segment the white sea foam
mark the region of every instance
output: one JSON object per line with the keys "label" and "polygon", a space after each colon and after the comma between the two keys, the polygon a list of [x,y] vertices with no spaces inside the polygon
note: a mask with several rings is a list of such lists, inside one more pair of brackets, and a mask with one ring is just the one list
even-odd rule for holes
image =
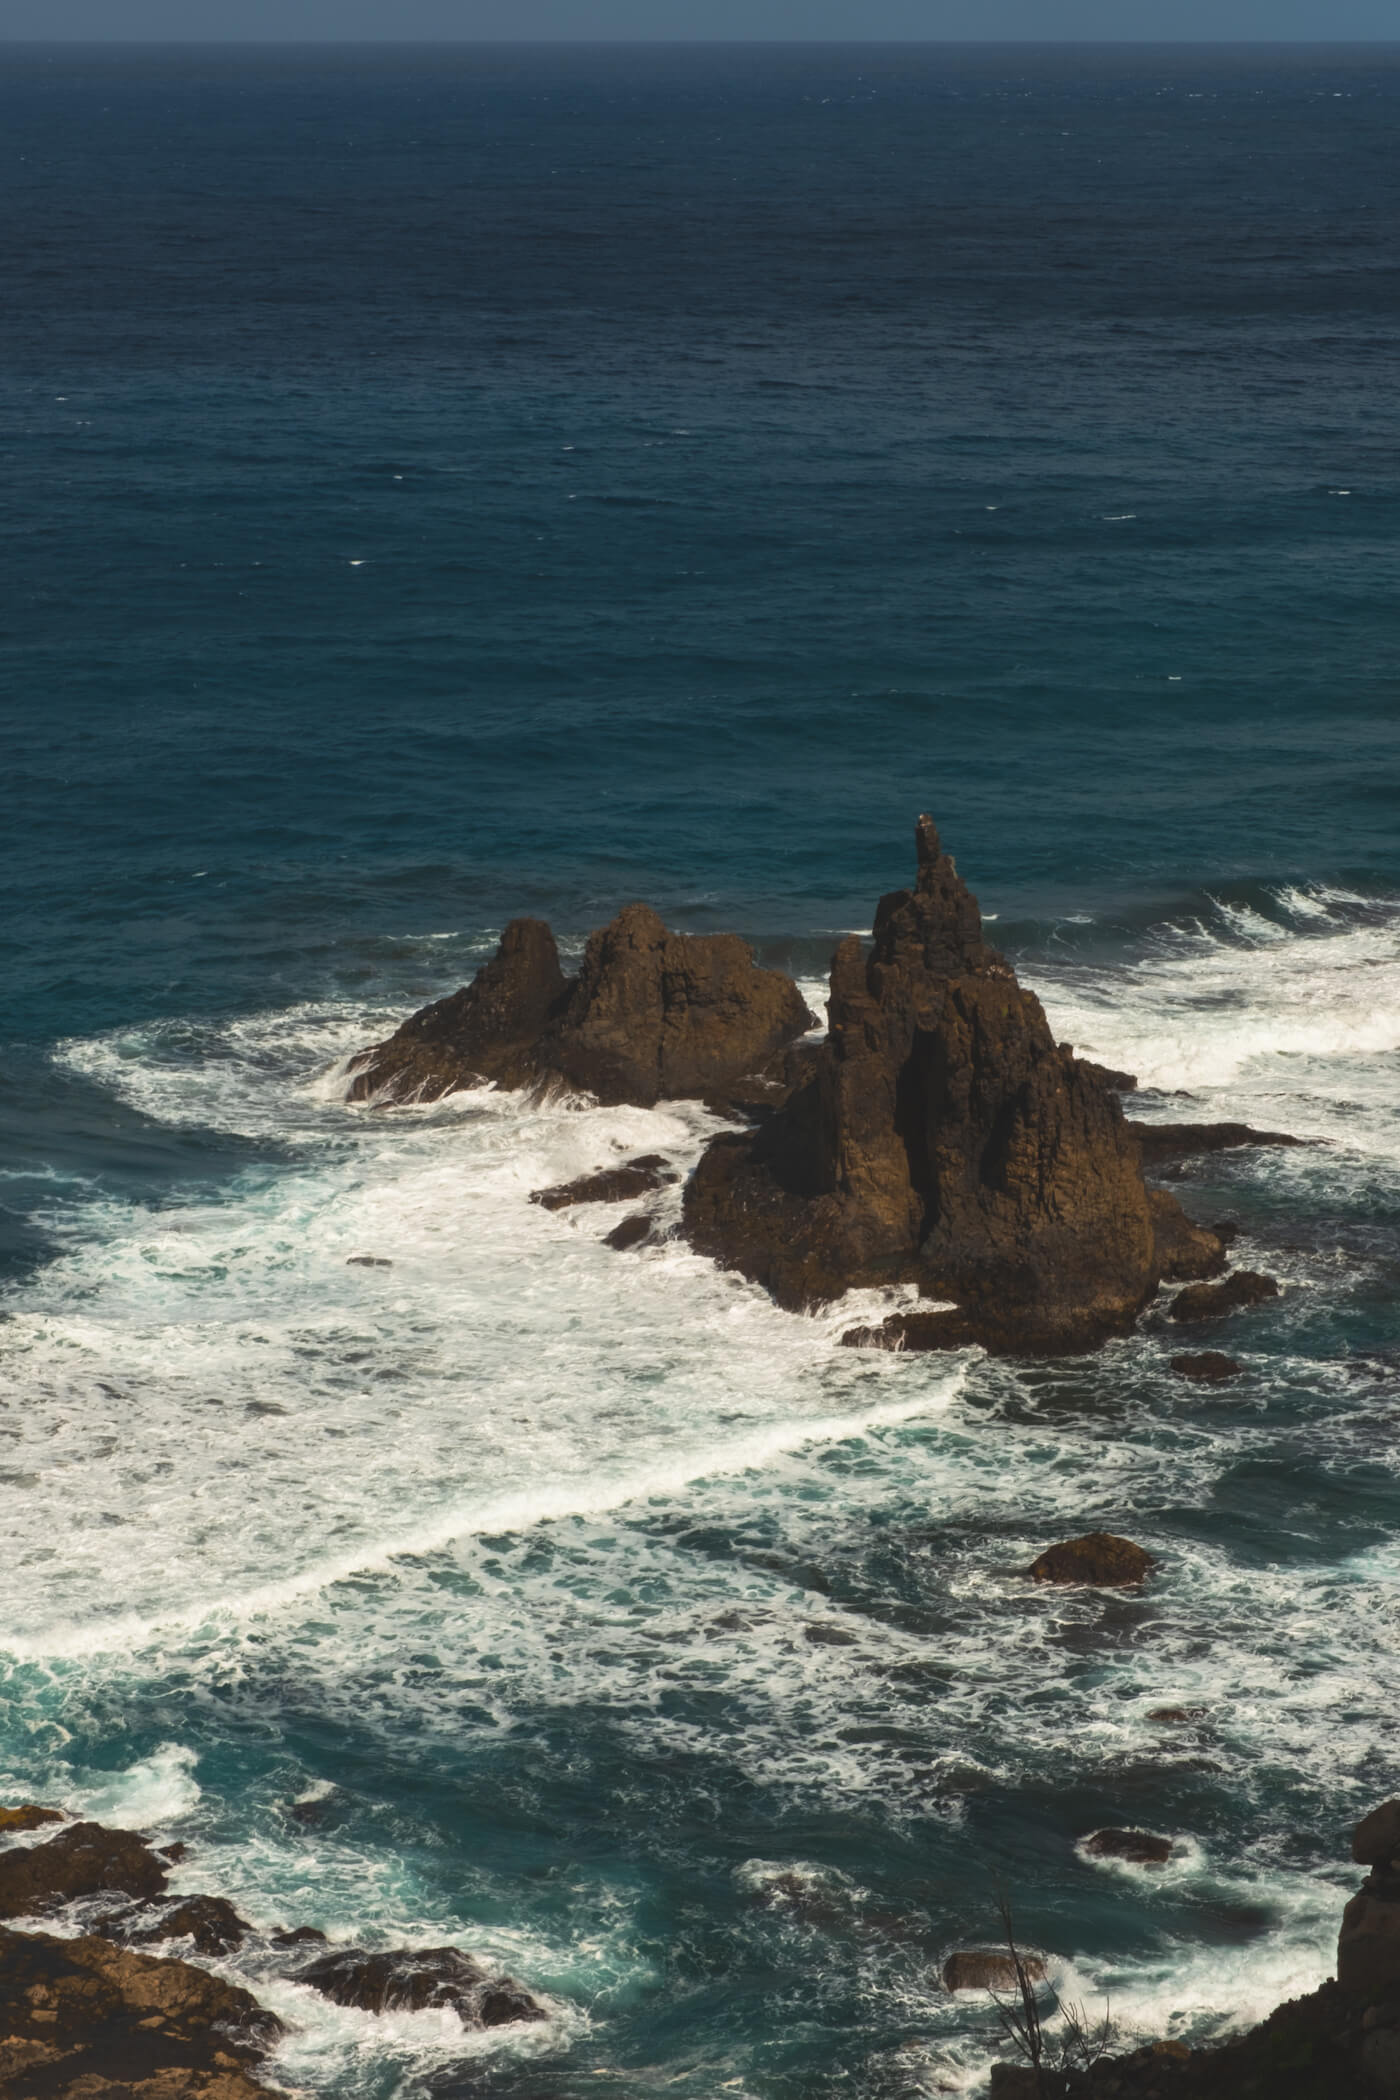
{"label": "white sea foam", "polygon": [[[688,1163],[715,1124],[694,1106],[609,1110],[481,1092],[387,1113],[344,1103],[343,1059],[398,1016],[329,1004],[211,1026],[176,1023],[67,1046],[68,1064],[164,1126],[229,1132],[274,1148],[219,1189],[160,1209],[81,1199],[55,1218],[62,1252],[8,1298],[0,1342],[0,1494],[13,1537],[7,1571],[17,1787],[47,1788],[76,1810],[201,1834],[180,1886],[222,1888],[259,1924],[309,1921],[372,1944],[462,1944],[551,1992],[552,2028],[470,2045],[433,2015],[375,2024],[235,1966],[299,2024],[280,2069],[314,2090],[381,2092],[480,2047],[542,2048],[600,1995],[655,1986],[634,1903],[605,1879],[583,1880],[567,1930],[509,1925],[486,1877],[479,1928],[382,1845],[332,1831],[306,1842],[269,1801],[235,1837],[223,1829],[189,1750],[171,1744],[115,1778],[73,1766],[54,1698],[107,1702],[132,1669],[263,1725],[298,1697],[361,1741],[459,1743],[529,1732],[543,1715],[606,1728],[620,1758],[677,1758],[805,1805],[962,1828],[983,1787],[1026,1784],[1073,1762],[1112,1798],[1118,1774],[1144,1762],[1183,1774],[1204,1751],[1242,1801],[1279,1770],[1347,1817],[1389,1758],[1378,1718],[1400,1702],[1391,1631],[1400,1566],[1389,1544],[1334,1557],[1248,1558],[1207,1527],[1163,1535],[1163,1510],[1210,1512],[1234,1468],[1270,1446],[1272,1415],[1295,1389],[1314,1395],[1316,1448],[1394,1466],[1394,1437],[1371,1436],[1339,1369],[1276,1354],[1257,1401],[1242,1388],[1227,1415],[1162,1374],[1162,1344],[1148,1333],[1104,1352],[1088,1406],[1074,1379],[980,1361],[856,1354],[832,1346],[861,1305],[798,1319],[668,1240],[621,1257],[601,1244],[615,1211],[533,1207],[529,1190],[647,1150]],[[1236,912],[1163,934],[1134,965],[1033,971],[1059,1035],[1193,1104],[1147,1101],[1146,1113],[1234,1115],[1334,1141],[1319,1153],[1258,1155],[1270,1177],[1340,1175],[1353,1192],[1400,1161],[1390,1090],[1400,1034],[1400,942],[1395,915],[1342,892],[1282,891],[1275,914]],[[1335,1874],[1259,1852],[1231,1860],[1204,1833],[1172,1824],[1183,1849],[1159,1886],[1271,1912],[1276,1925],[1242,1946],[1093,1961],[1071,1944],[1053,1950],[1076,1996],[1112,1990],[1116,2011],[1142,2031],[1250,2018],[1324,1973],[1341,1894]],[[1031,1592],[1020,1572],[1048,1538],[1095,1526],[1130,1531],[1163,1559],[1142,1601]],[[982,2060],[956,2007],[931,2005],[927,1956],[870,1955],[871,1990],[920,2010],[931,2077],[974,2089]],[[1306,1250],[1274,1263],[1291,1287],[1278,1320],[1307,1305],[1321,1272]],[[1149,1717],[1161,1706],[1206,1707],[1200,1722],[1172,1730]],[[287,1760],[282,1798],[309,1796],[317,1776]],[[803,1870],[766,1854],[753,1874]]]}

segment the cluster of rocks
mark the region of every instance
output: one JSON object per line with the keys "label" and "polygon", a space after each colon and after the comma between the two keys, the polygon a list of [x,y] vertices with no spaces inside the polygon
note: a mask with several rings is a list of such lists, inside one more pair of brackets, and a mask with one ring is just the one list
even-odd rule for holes
{"label": "cluster of rocks", "polygon": [[[1068,1353],[1125,1333],[1164,1283],[1188,1284],[1169,1309],[1178,1321],[1211,1320],[1276,1293],[1273,1281],[1244,1270],[1223,1278],[1229,1234],[1191,1222],[1169,1190],[1146,1184],[1143,1164],[1164,1175],[1189,1153],[1296,1140],[1236,1124],[1154,1125],[1126,1120],[1119,1096],[1135,1084],[1056,1043],[1040,1004],[983,936],[980,912],[927,816],[918,819],[916,885],[879,901],[871,941],[843,940],[832,962],[827,1037],[800,1041],[814,1025],[794,982],[757,964],[741,939],[671,933],[646,905],[631,905],[590,937],[578,975],[565,978],[550,929],[538,919],[512,921],[495,956],[468,986],[416,1014],[350,1065],[350,1098],[379,1104],[430,1101],[469,1085],[578,1089],[609,1105],[695,1097],[745,1126],[712,1139],[684,1191],[680,1230],[698,1251],[760,1283],[786,1308],[831,1303],[854,1286],[914,1285],[927,1305],[844,1335],[848,1346],[917,1349],[980,1344],[999,1352]],[[545,1207],[640,1197],[674,1177],[665,1161],[648,1156],[534,1195]],[[655,1219],[642,1210],[607,1236],[621,1250],[651,1238]]]}
{"label": "cluster of rocks", "polygon": [[[1303,1997],[1282,2003],[1261,2025],[1223,2044],[1194,2050],[1172,2039],[1072,2068],[1000,2064],[992,2071],[992,2100],[1400,2100],[1400,1800],[1389,1800],[1356,1826],[1352,1848],[1354,1861],[1370,1869],[1363,1887],[1346,1906],[1339,1935],[1336,1978]],[[983,1978],[983,1987],[1015,1991],[1017,1964],[1008,1950],[982,1958],[1001,1965]],[[1020,1957],[1033,1982],[1042,1981],[1045,1964]],[[1099,1838],[1130,1838],[1140,1834],[1105,1832]]]}
{"label": "cluster of rocks", "polygon": [[0,1925],[0,2090],[8,2100],[279,2100],[258,2067],[285,2030],[252,1995],[189,1960],[134,1951],[165,1941],[213,1959],[227,1955],[254,1938],[277,1950],[323,1949],[282,1973],[335,2001],[374,2013],[449,2007],[470,2029],[543,2021],[547,2012],[523,1985],[448,1947],[376,1951],[327,1945],[324,1933],[309,1925],[259,1934],[226,1899],[206,1894],[169,1895],[166,1884],[185,1847],[158,1847],[136,1833],[64,1818],[57,1810],[30,1804],[0,1811],[0,1836],[28,1834],[51,1823],[61,1826],[51,1838],[0,1850],[0,1919],[33,1919],[81,1905],[76,1938]]}

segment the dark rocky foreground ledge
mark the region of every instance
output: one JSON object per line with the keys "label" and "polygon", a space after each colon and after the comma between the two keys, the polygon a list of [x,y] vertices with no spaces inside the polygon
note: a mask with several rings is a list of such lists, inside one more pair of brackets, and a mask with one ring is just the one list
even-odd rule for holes
{"label": "dark rocky foreground ledge", "polygon": [[[847,1346],[929,1350],[978,1343],[999,1353],[1075,1353],[1127,1332],[1164,1283],[1203,1283],[1226,1268],[1226,1236],[1191,1222],[1170,1192],[1144,1182],[1144,1156],[1162,1171],[1190,1152],[1295,1141],[1241,1125],[1157,1126],[1127,1123],[1118,1097],[1135,1083],[1056,1044],[1040,1004],[983,936],[979,909],[926,815],[916,825],[917,883],[880,899],[869,952],[852,936],[832,961],[827,1039],[798,1042],[813,1021],[790,979],[759,967],[737,937],[672,934],[646,905],[631,905],[590,938],[578,977],[564,978],[551,931],[540,920],[513,920],[496,955],[469,986],[423,1010],[351,1062],[349,1096],[378,1105],[432,1100],[471,1085],[574,1087],[609,1105],[695,1097],[747,1126],[710,1142],[684,1192],[681,1230],[699,1252],[759,1283],[794,1311],[831,1302],[853,1287],[913,1286],[928,1304],[845,1334]],[[1241,1277],[1180,1306],[1180,1317],[1213,1318],[1271,1292],[1269,1279]],[[536,1196],[545,1205],[622,1198],[641,1190],[615,1169]],[[607,1237],[618,1251],[649,1241],[651,1221],[639,1214]]]}
{"label": "dark rocky foreground ledge", "polygon": [[[1178,2041],[1160,2041],[1126,2054],[1063,2066],[1057,2063],[1054,2026],[1047,2026],[1047,2046],[1040,2066],[1001,2063],[992,2072],[992,2100],[1400,2100],[1400,1800],[1389,1800],[1363,1819],[1353,1834],[1352,1859],[1370,1869],[1366,1881],[1344,1910],[1338,1944],[1336,1977],[1313,1992],[1280,2005],[1263,2023],[1223,2044],[1194,2051]],[[1002,1964],[993,1981],[1007,2003],[1017,1995],[1016,1963],[1011,1952],[983,1958]],[[1019,1957],[1033,1989],[1040,1988],[1043,1962]]]}
{"label": "dark rocky foreground ledge", "polygon": [[260,1939],[285,1962],[281,1973],[335,2001],[373,2013],[446,2007],[469,2029],[541,2022],[547,2012],[524,1986],[450,1947],[379,1950],[327,1946],[323,1932],[306,1926],[261,1935],[221,1896],[167,1894],[168,1875],[184,1847],[158,1848],[136,1833],[66,1819],[56,1810],[30,1804],[0,1811],[0,1837],[13,1839],[55,1823],[58,1832],[34,1844],[11,1843],[0,1850],[0,1919],[52,1917],[85,1927],[76,1937],[0,1925],[0,2093],[4,2100],[284,2100],[262,2077],[261,2065],[284,2031],[282,2022],[248,1993],[188,1959],[134,1950],[162,1943],[214,1959]]}

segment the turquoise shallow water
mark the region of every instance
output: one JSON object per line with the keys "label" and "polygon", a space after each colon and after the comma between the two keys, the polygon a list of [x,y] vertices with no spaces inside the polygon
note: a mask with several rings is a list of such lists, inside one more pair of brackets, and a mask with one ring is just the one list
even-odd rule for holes
{"label": "turquoise shallow water", "polygon": [[[977,2089],[991,2008],[936,1989],[946,1949],[991,1934],[999,1884],[1075,1996],[1110,1994],[1126,2028],[1209,2033],[1325,1973],[1355,1813],[1396,1785],[1397,1053],[1400,1043],[1393,552],[1396,59],[1385,53],[10,53],[1,62],[5,259],[6,1040],[0,1062],[0,1488],[8,1536],[2,1783],[187,1839],[186,1885],[232,1893],[252,1920],[488,1952],[549,1997],[546,2027],[474,2040],[446,2016],[371,2017],[327,2008],[253,1950],[236,1966],[290,2021],[279,2073],[317,2100],[742,2094],[759,2100]],[[1246,1375],[1215,1393],[1170,1378],[1159,1326],[1080,1365],[867,1360],[832,1345],[847,1316],[795,1321],[670,1245],[624,1263],[598,1243],[607,1219],[532,1209],[527,1191],[625,1151],[693,1157],[709,1126],[698,1111],[538,1111],[500,1095],[381,1115],[347,1108],[336,1070],[347,1053],[471,972],[514,911],[549,915],[568,945],[635,894],[684,927],[738,926],[818,992],[831,945],[908,872],[911,815],[928,806],[1060,1035],[1143,1077],[1145,1115],[1239,1116],[1326,1142],[1193,1165],[1187,1208],[1242,1222],[1242,1255],[1286,1287],[1229,1333]],[[1049,1538],[1096,1524],[1131,1532],[1163,1561],[1141,1599],[1029,1597],[1015,1574]],[[1090,1863],[1076,1842],[1097,1824],[1142,1822],[1180,1842],[1161,1876]]]}

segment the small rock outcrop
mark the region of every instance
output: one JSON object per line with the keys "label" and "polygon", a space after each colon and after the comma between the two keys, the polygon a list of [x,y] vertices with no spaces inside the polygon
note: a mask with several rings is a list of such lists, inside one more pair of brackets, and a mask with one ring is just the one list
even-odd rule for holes
{"label": "small rock outcrop", "polygon": [[1026,1572],[1036,1582],[1097,1587],[1125,1587],[1144,1581],[1157,1564],[1155,1558],[1129,1539],[1101,1531],[1053,1545],[1041,1554]]}
{"label": "small rock outcrop", "polygon": [[0,1835],[20,1834],[50,1824],[59,1824],[65,1820],[61,1812],[32,1803],[10,1808],[0,1808]]}
{"label": "small rock outcrop", "polygon": [[492,2027],[520,2021],[543,2021],[548,2015],[526,1989],[510,1976],[492,1975],[478,1963],[450,1947],[372,1952],[351,1948],[328,1953],[297,1972],[296,1980],[311,1986],[338,2003],[375,2013],[397,2010],[451,2009],[467,2027]]}
{"label": "small rock outcrop", "polygon": [[779,972],[757,967],[749,945],[735,935],[687,935],[670,932],[650,906],[634,903],[590,936],[578,976],[565,978],[550,928],[540,920],[518,918],[507,926],[497,954],[467,987],[411,1016],[391,1037],[361,1054],[351,1066],[350,1099],[428,1103],[465,1087],[489,1083],[510,1088],[552,1082],[587,1092],[606,1105],[628,1103],[649,1107],[664,1098],[701,1098],[752,1073],[812,1024],[795,984]]}
{"label": "small rock outcrop", "polygon": [[1234,1122],[1158,1124],[1132,1119],[1127,1126],[1139,1146],[1144,1163],[1150,1165],[1190,1156],[1246,1147],[1297,1147],[1309,1142],[1289,1134],[1260,1130]]}
{"label": "small rock outcrop", "polygon": [[1225,1316],[1232,1312],[1268,1301],[1279,1295],[1279,1286],[1274,1279],[1257,1272],[1241,1270],[1233,1272],[1218,1283],[1199,1283],[1181,1291],[1168,1309],[1170,1318],[1175,1321],[1193,1323]]}
{"label": "small rock outcrop", "polygon": [[[1007,1950],[960,1950],[950,1955],[943,1965],[942,1978],[945,1989],[951,1993],[973,1989],[1015,1993],[1018,1988],[1016,1961]],[[1028,1980],[1034,1983],[1043,1981],[1046,1974],[1044,1961],[1038,1956],[1023,1954],[1018,1958]]]}
{"label": "small rock outcrop", "polygon": [[601,1170],[566,1183],[552,1185],[532,1192],[529,1201],[551,1211],[583,1204],[629,1201],[675,1182],[679,1177],[661,1155],[643,1155],[617,1167]]}
{"label": "small rock outcrop", "polygon": [[1197,1383],[1224,1383],[1241,1374],[1242,1368],[1238,1361],[1219,1351],[1205,1351],[1197,1353],[1182,1354],[1171,1357],[1169,1367],[1174,1375]]}
{"label": "small rock outcrop", "polygon": [[237,1949],[253,1929],[226,1899],[205,1894],[196,1894],[184,1898],[152,1924],[130,1933],[131,1943],[141,1945],[189,1937],[196,1951],[211,1956],[217,1956]]}
{"label": "small rock outcrop", "polygon": [[280,2033],[280,2024],[245,1991],[185,1962],[142,1955],[93,1936],[67,1939],[0,1928],[0,2088],[9,2100],[196,2100],[276,2100],[272,2090],[250,2074]]}
{"label": "small rock outcrop", "polygon": [[1084,1841],[1084,1850],[1090,1857],[1125,1861],[1131,1864],[1157,1867],[1165,1864],[1172,1858],[1173,1846],[1169,1839],[1141,1830],[1108,1827],[1091,1833]]}
{"label": "small rock outcrop", "polygon": [[15,1918],[48,1910],[81,1897],[115,1892],[137,1901],[149,1901],[164,1893],[170,1865],[144,1839],[134,1833],[82,1821],[66,1825],[57,1836],[32,1847],[16,1848],[0,1853],[0,1918]]}
{"label": "small rock outcrop", "polygon": [[855,937],[840,944],[831,969],[830,1036],[803,1061],[799,1085],[755,1130],[713,1140],[685,1192],[685,1230],[696,1249],[764,1284],[781,1304],[795,1309],[834,1299],[851,1287],[913,1282],[927,1299],[951,1301],[955,1313],[917,1313],[846,1337],[852,1346],[945,1347],[976,1339],[992,1349],[1061,1353],[1089,1348],[1129,1329],[1164,1277],[1210,1274],[1224,1259],[1220,1242],[1190,1226],[1169,1194],[1146,1191],[1138,1149],[1114,1092],[1099,1073],[1055,1041],[1037,998],[1019,986],[1007,961],[984,942],[978,908],[926,816],[917,824],[917,885],[880,900],[869,954]]}

